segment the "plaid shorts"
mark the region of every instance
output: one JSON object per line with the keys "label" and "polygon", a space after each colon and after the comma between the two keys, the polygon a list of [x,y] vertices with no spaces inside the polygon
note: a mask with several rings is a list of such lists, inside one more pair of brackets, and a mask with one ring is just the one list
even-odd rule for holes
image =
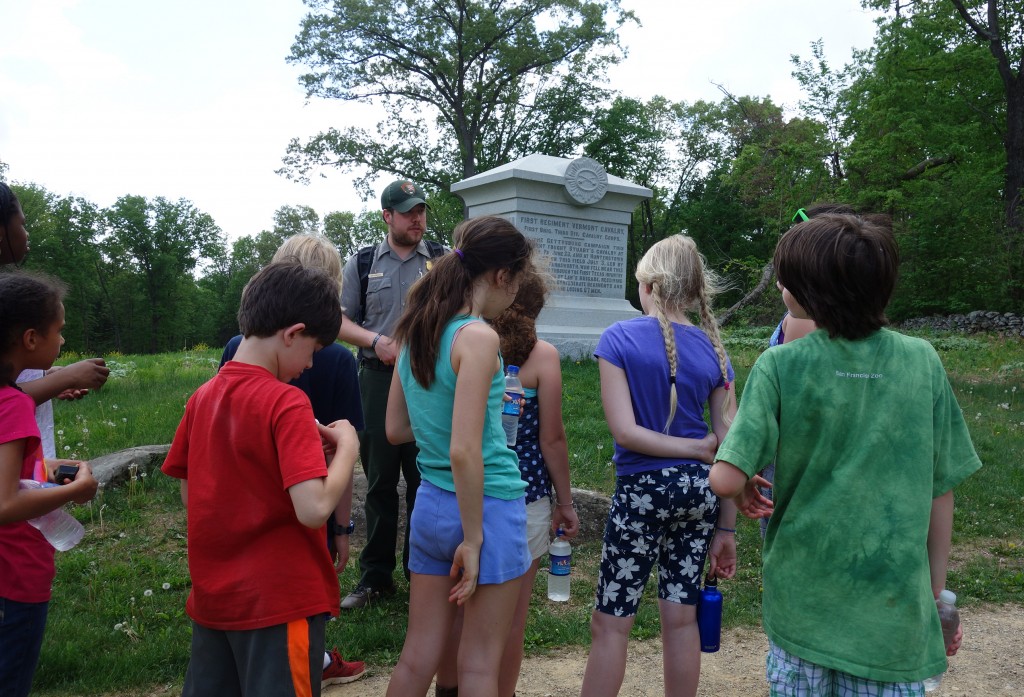
{"label": "plaid shorts", "polygon": [[837,670],[826,668],[793,655],[771,642],[766,662],[766,670],[771,697],[923,697],[925,693],[923,682],[880,682],[854,676]]}

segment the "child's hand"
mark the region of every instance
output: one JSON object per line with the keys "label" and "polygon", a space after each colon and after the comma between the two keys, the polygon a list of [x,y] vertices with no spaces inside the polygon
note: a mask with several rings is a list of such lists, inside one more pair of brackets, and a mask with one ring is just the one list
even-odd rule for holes
{"label": "child's hand", "polygon": [[551,528],[553,533],[557,534],[558,529],[561,528],[565,537],[571,540],[579,533],[579,521],[577,513],[573,506],[569,505],[556,505],[552,518]]}
{"label": "child's hand", "polygon": [[77,460],[63,459],[52,459],[46,458],[44,462],[47,472],[47,477],[48,481],[58,484],[65,484],[60,477],[59,479],[58,471],[61,466],[68,465],[76,466],[80,468],[81,461]]}
{"label": "child's hand", "polygon": [[[96,390],[103,386],[108,378],[110,371],[102,358],[93,358],[83,360],[61,368],[61,375],[71,387],[61,393],[60,398],[65,399],[76,399],[86,395],[89,390]],[[77,396],[64,397],[67,392]]]}
{"label": "child's hand", "polygon": [[78,462],[78,473],[74,480],[64,485],[64,489],[71,494],[71,500],[78,504],[83,504],[93,499],[96,493],[98,486],[97,480],[93,477],[90,466],[87,462]]}
{"label": "child's hand", "polygon": [[950,657],[956,655],[956,654],[961,646],[963,638],[963,627],[961,623],[958,627],[957,631],[950,645],[946,647],[946,655]]}
{"label": "child's hand", "polygon": [[699,459],[703,462],[710,463],[714,463],[719,443],[718,439],[713,431],[709,431],[707,435],[700,441],[700,450],[702,454]]}
{"label": "child's hand", "polygon": [[754,475],[747,482],[740,494],[734,497],[738,510],[746,516],[754,519],[770,517],[774,507],[773,501],[760,493],[759,488],[772,489],[772,484],[759,475]]}
{"label": "child's hand", "polygon": [[[479,560],[480,550],[464,541],[457,547],[454,555],[453,562],[450,572],[450,577],[459,579],[451,588],[448,602],[455,602],[460,606],[465,604],[475,591],[479,574]],[[461,569],[461,578],[458,576]]]}
{"label": "child's hand", "polygon": [[325,452],[348,449],[353,448],[358,449],[358,438],[357,433],[349,421],[345,420],[338,420],[327,426],[321,424],[317,424],[318,429],[324,445]]}
{"label": "child's hand", "polygon": [[731,533],[720,534],[716,533],[709,549],[709,568],[708,575],[727,580],[735,575],[737,561],[735,535]]}

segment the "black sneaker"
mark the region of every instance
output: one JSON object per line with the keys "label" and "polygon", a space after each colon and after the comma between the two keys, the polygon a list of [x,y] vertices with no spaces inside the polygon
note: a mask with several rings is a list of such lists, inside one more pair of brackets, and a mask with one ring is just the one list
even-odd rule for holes
{"label": "black sneaker", "polygon": [[391,595],[395,592],[394,586],[378,589],[360,583],[353,591],[342,600],[340,607],[344,610],[358,609],[366,606],[378,600]]}

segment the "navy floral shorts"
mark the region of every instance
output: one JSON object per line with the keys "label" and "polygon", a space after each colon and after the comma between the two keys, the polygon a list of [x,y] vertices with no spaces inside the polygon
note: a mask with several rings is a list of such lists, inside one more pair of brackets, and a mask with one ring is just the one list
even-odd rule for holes
{"label": "navy floral shorts", "polygon": [[596,610],[616,616],[631,616],[636,614],[639,601],[654,564],[658,564],[658,598],[691,606],[697,603],[703,567],[718,516],[719,500],[709,487],[710,464],[685,464],[671,468],[618,477],[605,532],[597,591]]}

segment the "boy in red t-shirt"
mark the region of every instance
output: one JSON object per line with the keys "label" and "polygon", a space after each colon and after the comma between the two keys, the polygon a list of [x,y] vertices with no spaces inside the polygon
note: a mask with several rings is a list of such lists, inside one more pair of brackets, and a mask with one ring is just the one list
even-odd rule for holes
{"label": "boy in red t-shirt", "polygon": [[[345,420],[326,427],[316,424],[307,395],[287,383],[311,365],[313,352],[335,341],[342,318],[336,281],[320,270],[285,261],[270,264],[254,276],[244,289],[238,316],[243,339],[234,358],[190,398],[162,471],[181,480],[182,499],[187,508],[189,566],[193,587],[185,608],[193,621],[192,650],[182,695],[319,695],[323,662],[325,615],[338,615],[340,597],[332,560],[324,544],[325,524],[350,481],[359,446],[354,428]],[[325,467],[324,447],[332,457]]]}

